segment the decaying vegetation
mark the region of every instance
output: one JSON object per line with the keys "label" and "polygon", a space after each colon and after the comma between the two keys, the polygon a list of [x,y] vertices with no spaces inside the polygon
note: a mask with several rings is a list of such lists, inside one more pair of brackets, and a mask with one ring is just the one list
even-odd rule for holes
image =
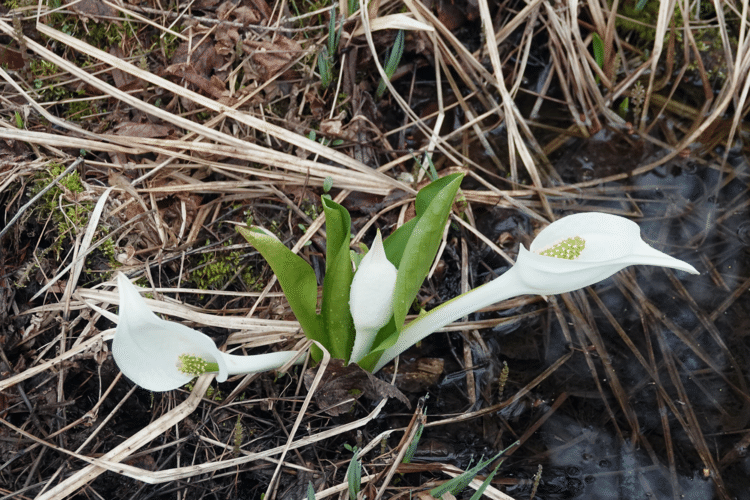
{"label": "decaying vegetation", "polygon": [[[0,476],[2,498],[307,498],[310,483],[317,498],[346,498],[349,463],[360,464],[364,498],[429,498],[428,490],[515,443],[483,494],[490,498],[609,498],[602,492],[617,491],[622,498],[747,498],[750,436],[748,249],[748,105],[750,50],[747,1],[628,0],[573,2],[530,0],[373,0],[368,3],[301,0],[6,1],[0,7],[0,126],[0,204],[6,208],[0,244]],[[413,216],[413,195],[430,177],[458,171],[466,174],[437,262],[412,312],[435,305],[500,273],[541,224],[566,213],[598,209],[638,220],[648,241],[697,267],[703,276],[684,279],[661,269],[631,268],[598,287],[560,297],[514,299],[432,336],[374,383],[327,358],[317,367],[239,377],[219,385],[204,376],[179,392],[148,394],[122,377],[108,352],[117,300],[112,279],[116,270],[141,278],[159,301],[157,312],[201,329],[229,351],[259,352],[304,346],[303,337],[266,264],[235,231],[236,224],[261,224],[320,269],[325,269],[325,230],[319,198],[324,191],[353,212],[354,248]],[[464,495],[482,485],[481,473]]]}

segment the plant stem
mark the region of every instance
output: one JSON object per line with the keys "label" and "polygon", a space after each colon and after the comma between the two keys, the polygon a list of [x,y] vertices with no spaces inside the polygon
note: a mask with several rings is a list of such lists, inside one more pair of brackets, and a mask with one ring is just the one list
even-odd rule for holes
{"label": "plant stem", "polygon": [[297,355],[298,351],[282,351],[278,352],[256,355],[242,356],[244,355],[223,354],[227,366],[227,370],[228,375],[234,375],[273,370],[277,369],[285,364]]}
{"label": "plant stem", "polygon": [[521,295],[538,293],[525,284],[521,279],[516,265],[502,275],[487,284],[480,286],[441,305],[411,322],[402,330],[396,343],[384,352],[372,372],[377,372],[385,365],[407,349],[437,330],[475,311],[501,301]]}

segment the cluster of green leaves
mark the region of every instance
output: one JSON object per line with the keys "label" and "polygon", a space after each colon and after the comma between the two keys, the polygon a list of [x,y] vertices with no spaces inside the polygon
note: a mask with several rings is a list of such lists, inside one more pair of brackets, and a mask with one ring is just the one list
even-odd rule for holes
{"label": "cluster of green leaves", "polygon": [[336,1],[334,0],[330,14],[330,18],[328,28],[328,34],[327,45],[322,48],[318,56],[318,68],[321,79],[321,88],[326,89],[333,80],[334,56],[338,50],[343,24],[339,23],[338,31],[336,28]]}
{"label": "cluster of green leaves", "polygon": [[[321,306],[318,314],[317,283],[314,270],[303,258],[293,253],[274,235],[259,227],[238,228],[239,232],[256,248],[271,266],[294,313],[307,337],[320,343],[337,359],[348,360],[351,354],[355,332],[349,306],[349,292],[354,274],[350,252],[351,232],[351,218],[347,210],[324,195],[322,201],[326,219],[326,266]],[[436,255],[451,208],[462,179],[463,174],[453,174],[437,180],[420,190],[416,198],[416,216],[391,234],[384,242],[386,256],[398,270],[393,302],[394,313],[390,322],[378,332],[369,355],[359,362],[364,369],[372,370],[385,350],[395,344],[406,317]],[[314,349],[313,355],[318,361],[322,354]]]}
{"label": "cluster of green leaves", "polygon": [[[393,45],[388,54],[384,68],[384,70],[389,81],[392,77],[397,69],[403,54],[404,44],[404,30],[399,30]],[[379,85],[376,92],[376,96],[381,99],[387,87],[385,80],[381,78]]]}

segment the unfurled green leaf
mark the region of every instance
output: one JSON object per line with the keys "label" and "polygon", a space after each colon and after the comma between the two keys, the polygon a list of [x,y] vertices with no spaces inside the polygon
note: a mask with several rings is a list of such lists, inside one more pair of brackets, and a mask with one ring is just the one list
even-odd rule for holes
{"label": "unfurled green leaf", "polygon": [[[428,205],[418,197],[416,203],[417,221],[407,240],[397,266],[398,274],[394,296],[394,318],[396,326],[400,330],[404,323],[405,317],[435,258],[452,205],[464,174],[453,174],[430,184],[426,188],[431,195],[437,190]],[[395,259],[390,256],[386,245],[386,253],[395,266]]]}
{"label": "unfurled green leaf", "polygon": [[306,336],[326,346],[329,345],[327,334],[320,324],[320,318],[317,313],[317,283],[314,271],[308,263],[289,249],[277,238],[258,227],[238,227],[238,231],[253,247],[259,251],[276,275],[280,285],[290,305]]}
{"label": "unfurled green leaf", "polygon": [[329,342],[326,346],[333,357],[337,359],[348,360],[354,340],[354,326],[349,307],[349,296],[353,275],[349,248],[351,236],[350,230],[350,215],[344,207],[327,198],[321,198],[326,218],[326,271],[323,287],[323,298],[321,310],[322,322],[323,327],[326,331]]}

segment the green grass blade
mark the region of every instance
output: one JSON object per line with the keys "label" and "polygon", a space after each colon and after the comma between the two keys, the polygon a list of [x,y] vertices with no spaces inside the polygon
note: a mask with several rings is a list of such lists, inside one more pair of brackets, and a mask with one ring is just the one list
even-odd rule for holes
{"label": "green grass blade", "polygon": [[[399,30],[393,45],[387,58],[384,70],[388,80],[390,80],[398,67],[403,54],[404,44],[404,30]],[[382,97],[387,87],[384,79],[381,79],[376,94],[378,98]]]}
{"label": "green grass blade", "polygon": [[321,79],[321,89],[325,89],[329,86],[333,79],[333,75],[331,63],[328,51],[326,47],[323,47],[320,52],[318,56],[318,69]]}
{"label": "green grass blade", "polygon": [[410,463],[416,451],[420,439],[424,429],[424,421],[419,421],[418,428],[404,455],[402,462],[406,464]]}

